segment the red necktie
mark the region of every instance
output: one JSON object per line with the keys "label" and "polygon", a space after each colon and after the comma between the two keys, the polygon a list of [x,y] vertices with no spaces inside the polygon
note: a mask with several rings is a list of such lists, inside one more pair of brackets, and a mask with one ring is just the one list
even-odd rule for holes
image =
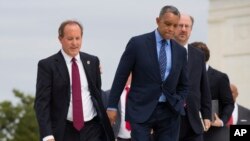
{"label": "red necktie", "polygon": [[[131,126],[130,123],[128,121],[125,121],[125,127],[128,131],[131,131]],[[126,105],[127,102],[127,97],[128,97],[129,91],[131,89],[128,86],[125,87],[125,90],[126,90],[126,98],[125,99],[126,99],[125,104]],[[126,107],[126,106],[125,107]]]}
{"label": "red necktie", "polygon": [[231,116],[227,123],[227,126],[230,127],[230,125],[233,125],[233,116]]}
{"label": "red necktie", "polygon": [[72,58],[72,96],[73,102],[72,100],[73,106],[73,124],[75,128],[79,131],[81,130],[81,129],[84,125],[83,111],[82,106],[81,88],[80,76],[78,67],[75,58]]}

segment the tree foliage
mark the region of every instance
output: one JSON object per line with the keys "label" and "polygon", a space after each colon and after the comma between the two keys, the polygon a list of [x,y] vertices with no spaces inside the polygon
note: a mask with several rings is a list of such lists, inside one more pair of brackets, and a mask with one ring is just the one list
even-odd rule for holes
{"label": "tree foliage", "polygon": [[34,141],[38,140],[38,128],[33,107],[34,103],[34,97],[25,94],[17,90],[13,90],[14,95],[19,99],[19,102],[14,104],[10,101],[6,101],[0,102],[0,141],[27,141],[29,140]]}

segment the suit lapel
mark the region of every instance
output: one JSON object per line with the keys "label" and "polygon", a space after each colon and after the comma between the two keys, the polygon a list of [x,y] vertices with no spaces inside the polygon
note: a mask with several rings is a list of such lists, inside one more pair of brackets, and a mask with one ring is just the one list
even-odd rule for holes
{"label": "suit lapel", "polygon": [[170,45],[171,49],[171,68],[168,76],[166,80],[165,79],[165,83],[168,79],[171,79],[169,78],[173,75],[172,74],[175,70],[177,64],[176,63],[177,59],[178,60],[177,56],[178,58],[178,54],[176,53],[178,53],[175,46],[176,46],[175,43],[175,41],[174,43],[171,39],[170,42],[171,47]]}
{"label": "suit lapel", "polygon": [[89,80],[91,79],[88,79],[92,77],[90,76],[91,74],[91,68],[90,67],[92,62],[88,59],[87,58],[83,53],[80,53],[80,57],[83,65],[83,68],[85,72],[88,82],[89,83],[90,83]]}
{"label": "suit lapel", "polygon": [[160,70],[159,65],[157,51],[156,41],[155,32],[153,32],[149,35],[151,36],[148,36],[148,39],[146,44],[148,52],[149,52],[149,57],[152,58],[148,60],[151,60],[153,65],[152,68],[155,68],[156,72],[157,73],[153,73],[157,75],[156,78],[160,80],[161,80]]}
{"label": "suit lapel", "polygon": [[188,53],[187,51],[188,55],[188,56],[187,60],[188,58],[187,62],[187,66],[189,73],[189,77],[190,75],[190,74],[192,70],[191,70],[193,63],[194,61],[195,63],[194,59],[195,57],[193,51],[193,50],[188,44]]}
{"label": "suit lapel", "polygon": [[61,55],[61,51],[59,51],[56,56],[55,61],[55,66],[56,66],[58,71],[63,79],[66,83],[70,83],[69,74],[67,66],[62,54]]}

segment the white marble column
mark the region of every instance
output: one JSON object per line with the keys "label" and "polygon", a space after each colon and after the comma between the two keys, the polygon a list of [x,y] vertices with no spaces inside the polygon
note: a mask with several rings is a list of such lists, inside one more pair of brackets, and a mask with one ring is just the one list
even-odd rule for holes
{"label": "white marble column", "polygon": [[238,86],[239,96],[237,100],[238,102],[247,107],[250,108],[250,46],[250,0],[210,0],[210,5],[208,23],[208,42],[207,44],[210,49],[211,53],[210,52],[211,57],[209,63],[216,68],[228,74],[230,81]]}

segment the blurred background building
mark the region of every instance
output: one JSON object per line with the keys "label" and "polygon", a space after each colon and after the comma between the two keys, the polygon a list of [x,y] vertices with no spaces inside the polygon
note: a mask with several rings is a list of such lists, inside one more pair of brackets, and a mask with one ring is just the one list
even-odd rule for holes
{"label": "blurred background building", "polygon": [[208,46],[211,52],[211,56],[209,64],[214,67],[228,74],[230,81],[238,86],[239,96],[237,100],[238,102],[247,107],[250,108],[250,72],[250,0],[210,0],[210,4],[208,22]]}

